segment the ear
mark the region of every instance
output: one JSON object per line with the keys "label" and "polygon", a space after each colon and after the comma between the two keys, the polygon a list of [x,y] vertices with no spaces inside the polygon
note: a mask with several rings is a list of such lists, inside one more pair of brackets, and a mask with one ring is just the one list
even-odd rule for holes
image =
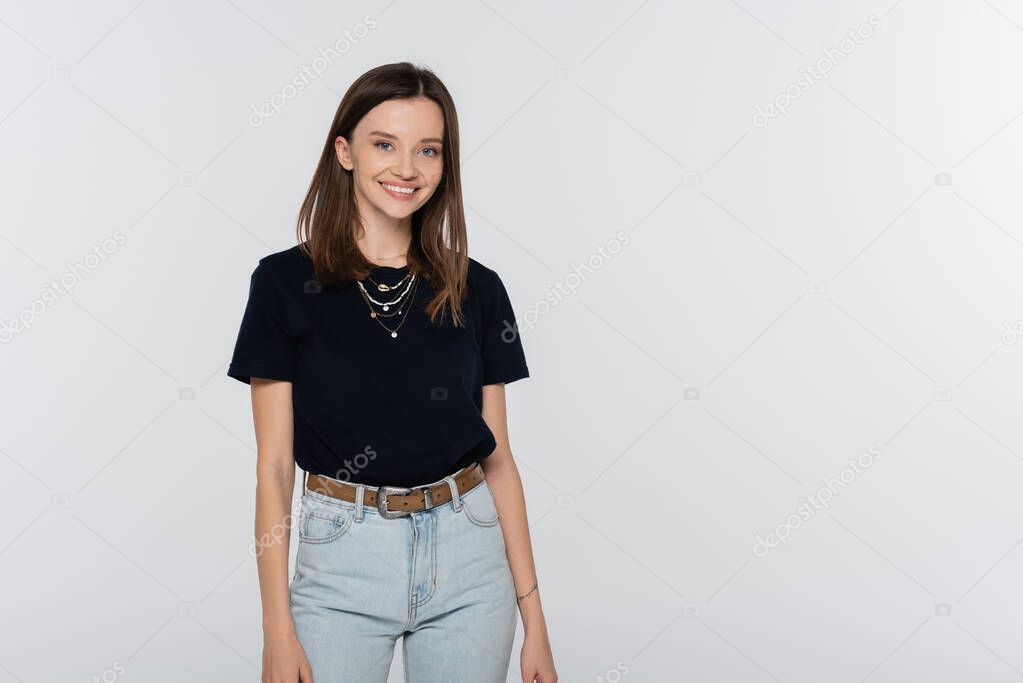
{"label": "ear", "polygon": [[351,156],[350,149],[348,142],[343,136],[338,136],[335,140],[335,146],[336,156],[341,166],[348,171],[352,171],[354,167]]}

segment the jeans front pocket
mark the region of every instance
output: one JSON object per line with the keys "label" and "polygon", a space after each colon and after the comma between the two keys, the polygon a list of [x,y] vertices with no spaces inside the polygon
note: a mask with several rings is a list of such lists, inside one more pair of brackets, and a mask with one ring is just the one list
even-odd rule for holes
{"label": "jeans front pocket", "polygon": [[499,516],[488,484],[483,480],[467,493],[461,497],[463,508],[467,518],[474,524],[483,527],[489,527],[498,523]]}
{"label": "jeans front pocket", "polygon": [[348,508],[327,503],[314,499],[308,496],[304,496],[302,501],[301,516],[299,527],[299,543],[323,544],[333,542],[345,534],[350,528],[354,518],[353,512]]}

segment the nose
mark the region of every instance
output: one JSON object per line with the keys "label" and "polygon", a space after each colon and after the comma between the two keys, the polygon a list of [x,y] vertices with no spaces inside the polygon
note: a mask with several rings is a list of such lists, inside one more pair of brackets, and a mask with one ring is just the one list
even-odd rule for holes
{"label": "nose", "polygon": [[400,155],[398,160],[392,171],[397,176],[403,179],[409,179],[414,178],[417,174],[417,170],[414,163],[414,159],[411,153],[405,153]]}

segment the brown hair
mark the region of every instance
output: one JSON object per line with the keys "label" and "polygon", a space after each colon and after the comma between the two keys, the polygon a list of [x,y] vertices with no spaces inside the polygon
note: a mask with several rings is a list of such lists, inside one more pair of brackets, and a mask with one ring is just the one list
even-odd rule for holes
{"label": "brown hair", "polygon": [[459,167],[459,136],[455,106],[448,90],[432,71],[405,61],[376,67],[363,74],[350,87],[339,104],[308,191],[299,211],[297,233],[300,249],[312,259],[316,279],[324,286],[338,286],[366,278],[372,266],[357,247],[356,238],[360,225],[351,172],[342,167],[336,156],[335,141],[339,135],[349,140],[356,125],[373,108],[386,100],[425,97],[437,103],[443,112],[444,126],[442,153],[443,175],[439,185],[427,203],[412,215],[412,237],[408,255],[409,270],[429,280],[437,293],[425,309],[432,322],[449,310],[455,325],[462,326],[461,302],[465,291],[468,266],[467,239]]}

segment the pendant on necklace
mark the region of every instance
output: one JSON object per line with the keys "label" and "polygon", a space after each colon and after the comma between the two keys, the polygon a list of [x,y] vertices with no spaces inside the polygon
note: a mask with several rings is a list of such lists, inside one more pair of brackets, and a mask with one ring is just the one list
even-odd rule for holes
{"label": "pendant on necklace", "polygon": [[378,284],[377,286],[378,290],[382,292],[386,292],[391,290],[391,287],[385,284]]}
{"label": "pendant on necklace", "polygon": [[392,331],[391,333],[391,337],[394,338],[396,338],[398,335],[396,331]]}
{"label": "pendant on necklace", "polygon": [[383,309],[384,311],[388,311],[389,310],[389,306],[387,305],[383,305]]}
{"label": "pendant on necklace", "polygon": [[371,311],[370,314],[371,318],[375,318],[377,317],[377,313],[375,311]]}

